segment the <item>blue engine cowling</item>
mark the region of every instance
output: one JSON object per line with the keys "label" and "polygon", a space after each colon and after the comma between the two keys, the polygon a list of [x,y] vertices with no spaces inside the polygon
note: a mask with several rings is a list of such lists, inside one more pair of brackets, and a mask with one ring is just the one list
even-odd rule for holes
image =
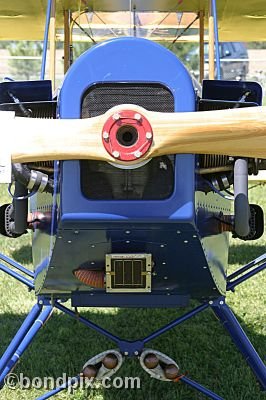
{"label": "blue engine cowling", "polygon": [[[177,155],[153,160],[148,164],[130,172],[124,172],[109,164],[89,161],[67,161],[55,164],[55,178],[58,183],[57,190],[53,197],[40,194],[32,203],[32,209],[50,210],[51,216],[49,228],[34,231],[34,261],[36,269],[35,282],[39,294],[53,293],[71,298],[74,306],[173,306],[186,304],[190,298],[212,298],[225,293],[228,250],[228,234],[216,229],[211,220],[222,210],[227,214],[231,211],[227,201],[213,193],[206,194],[200,190],[195,174],[195,155]],[[127,103],[140,105],[152,111],[171,112],[195,112],[196,100],[192,80],[187,70],[174,54],[159,45],[144,39],[134,38],[119,38],[97,45],[86,52],[75,62],[66,75],[60,93],[58,114],[60,118],[76,118],[91,117],[103,113],[114,105]],[[76,278],[73,271],[82,268],[93,271],[105,271],[106,254],[150,254],[152,258],[151,273],[151,286],[149,292],[122,289],[110,293],[105,287],[101,288],[86,285]],[[133,181],[130,189],[129,178]]]}

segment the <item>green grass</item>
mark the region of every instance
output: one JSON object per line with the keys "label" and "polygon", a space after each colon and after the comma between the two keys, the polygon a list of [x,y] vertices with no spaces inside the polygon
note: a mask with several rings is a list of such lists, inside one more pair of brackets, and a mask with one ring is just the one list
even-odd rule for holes
{"label": "green grass", "polygon": [[[150,343],[149,346],[164,352],[177,361],[183,372],[188,372],[189,377],[198,381],[219,394],[226,400],[261,400],[266,398],[261,392],[250,370],[221,325],[217,321],[211,311],[208,310]],[[61,376],[65,373],[69,376],[76,375],[81,369],[83,364],[94,355],[106,349],[112,348],[113,344],[101,336],[91,331],[74,320],[56,311],[49,322],[42,330],[22,358],[15,371],[18,374],[22,372],[28,377]],[[166,383],[150,379],[141,368],[137,359],[128,359],[118,373],[119,376],[139,376],[141,380],[141,389],[130,390],[116,389],[104,390],[100,388],[86,391],[76,391],[73,396],[66,393],[59,394],[56,398],[60,399],[83,400],[87,399],[100,400],[133,400],[137,399],[150,400],[202,400],[206,397],[180,383]],[[231,306],[261,357],[266,358],[266,276],[265,271],[238,287],[235,294],[229,293],[226,301]],[[94,308],[85,310],[84,315],[113,333],[128,339],[133,339],[144,336],[182,314],[186,310],[174,309],[100,309]],[[21,285],[0,271],[0,354],[2,353],[19,327],[34,302],[34,296]],[[230,255],[230,272],[265,251],[265,238],[253,243],[247,243],[233,240]],[[30,234],[18,240],[1,239],[1,251],[26,265],[31,267]],[[12,390],[5,387],[0,393],[0,400],[34,399],[42,394],[44,390]],[[260,204],[266,209],[266,188],[259,187],[250,191],[251,201]]]}

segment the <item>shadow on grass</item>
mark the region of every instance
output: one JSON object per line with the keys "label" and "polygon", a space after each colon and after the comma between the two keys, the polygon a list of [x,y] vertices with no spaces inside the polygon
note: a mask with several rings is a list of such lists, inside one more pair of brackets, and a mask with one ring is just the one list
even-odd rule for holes
{"label": "shadow on grass", "polygon": [[241,266],[246,264],[249,262],[265,253],[266,253],[266,246],[264,245],[257,244],[253,242],[249,242],[247,243],[238,241],[237,244],[233,244],[230,246],[229,257],[229,264],[240,264]]}
{"label": "shadow on grass", "polygon": [[13,256],[14,260],[22,264],[27,264],[32,263],[32,247],[29,245],[24,245],[19,248],[12,251],[11,256],[12,258]]}
{"label": "shadow on grass", "polygon": [[[228,336],[209,309],[146,345],[166,353],[178,362],[182,373],[188,371],[188,376],[196,380],[228,400],[259,400],[264,398],[258,387],[251,372]],[[17,374],[22,373],[30,378],[37,377],[62,377],[64,372],[69,376],[74,376],[81,371],[83,364],[93,356],[105,350],[115,348],[115,344],[71,318],[60,313],[56,312],[38,335],[25,354],[15,371]],[[100,309],[92,309],[81,314],[114,334],[126,339],[132,339],[142,338],[185,312],[187,310],[163,309],[123,309],[106,311],[102,314]],[[194,400],[207,398],[184,385],[158,381],[150,378],[141,368],[137,358],[131,360],[126,359],[121,370],[116,376],[139,377],[141,381],[141,388],[129,390],[121,389],[110,389],[100,393],[102,397],[95,397],[95,390],[91,390],[78,397],[74,395],[71,399],[93,399],[120,400],[126,398],[132,400],[138,399],[149,400]],[[0,318],[1,334],[0,353],[2,353],[26,315],[2,314]],[[258,335],[250,328],[244,329],[257,349],[262,356],[266,354],[266,348],[265,337]]]}

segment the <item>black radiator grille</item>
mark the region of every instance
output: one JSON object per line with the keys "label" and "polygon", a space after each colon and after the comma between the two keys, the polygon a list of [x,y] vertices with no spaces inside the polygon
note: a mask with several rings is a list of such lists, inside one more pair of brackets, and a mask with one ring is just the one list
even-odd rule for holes
{"label": "black radiator grille", "polygon": [[135,104],[143,107],[150,111],[165,112],[174,112],[174,98],[169,89],[160,84],[124,83],[110,83],[108,84],[104,84],[92,86],[84,93],[82,101],[81,112],[81,118],[88,118],[100,115],[104,113],[111,108],[117,105],[124,104]]}

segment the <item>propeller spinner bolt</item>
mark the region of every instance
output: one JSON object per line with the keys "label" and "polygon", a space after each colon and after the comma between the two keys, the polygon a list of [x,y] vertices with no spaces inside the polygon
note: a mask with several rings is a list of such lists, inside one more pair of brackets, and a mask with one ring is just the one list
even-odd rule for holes
{"label": "propeller spinner bolt", "polygon": [[114,158],[119,158],[120,154],[118,151],[113,151],[113,153],[112,154]]}
{"label": "propeller spinner bolt", "polygon": [[109,133],[106,131],[104,131],[103,134],[103,138],[104,140],[108,140],[109,138]]}
{"label": "propeller spinner bolt", "polygon": [[114,113],[112,117],[113,119],[113,120],[117,121],[118,119],[119,121],[120,117],[119,113],[115,113],[115,115]]}
{"label": "propeller spinner bolt", "polygon": [[141,115],[138,113],[137,112],[134,116],[135,119],[139,121],[142,119]]}
{"label": "propeller spinner bolt", "polygon": [[117,160],[128,163],[129,162],[139,161],[149,151],[152,144],[153,133],[152,128],[147,118],[142,113],[137,110],[125,110],[119,109],[113,111],[104,124],[102,130],[101,135],[102,143],[107,153]]}
{"label": "propeller spinner bolt", "polygon": [[152,133],[150,132],[146,132],[146,138],[149,140],[153,139],[152,138]]}
{"label": "propeller spinner bolt", "polygon": [[138,150],[134,152],[134,156],[137,158],[140,158],[142,156],[142,152]]}

